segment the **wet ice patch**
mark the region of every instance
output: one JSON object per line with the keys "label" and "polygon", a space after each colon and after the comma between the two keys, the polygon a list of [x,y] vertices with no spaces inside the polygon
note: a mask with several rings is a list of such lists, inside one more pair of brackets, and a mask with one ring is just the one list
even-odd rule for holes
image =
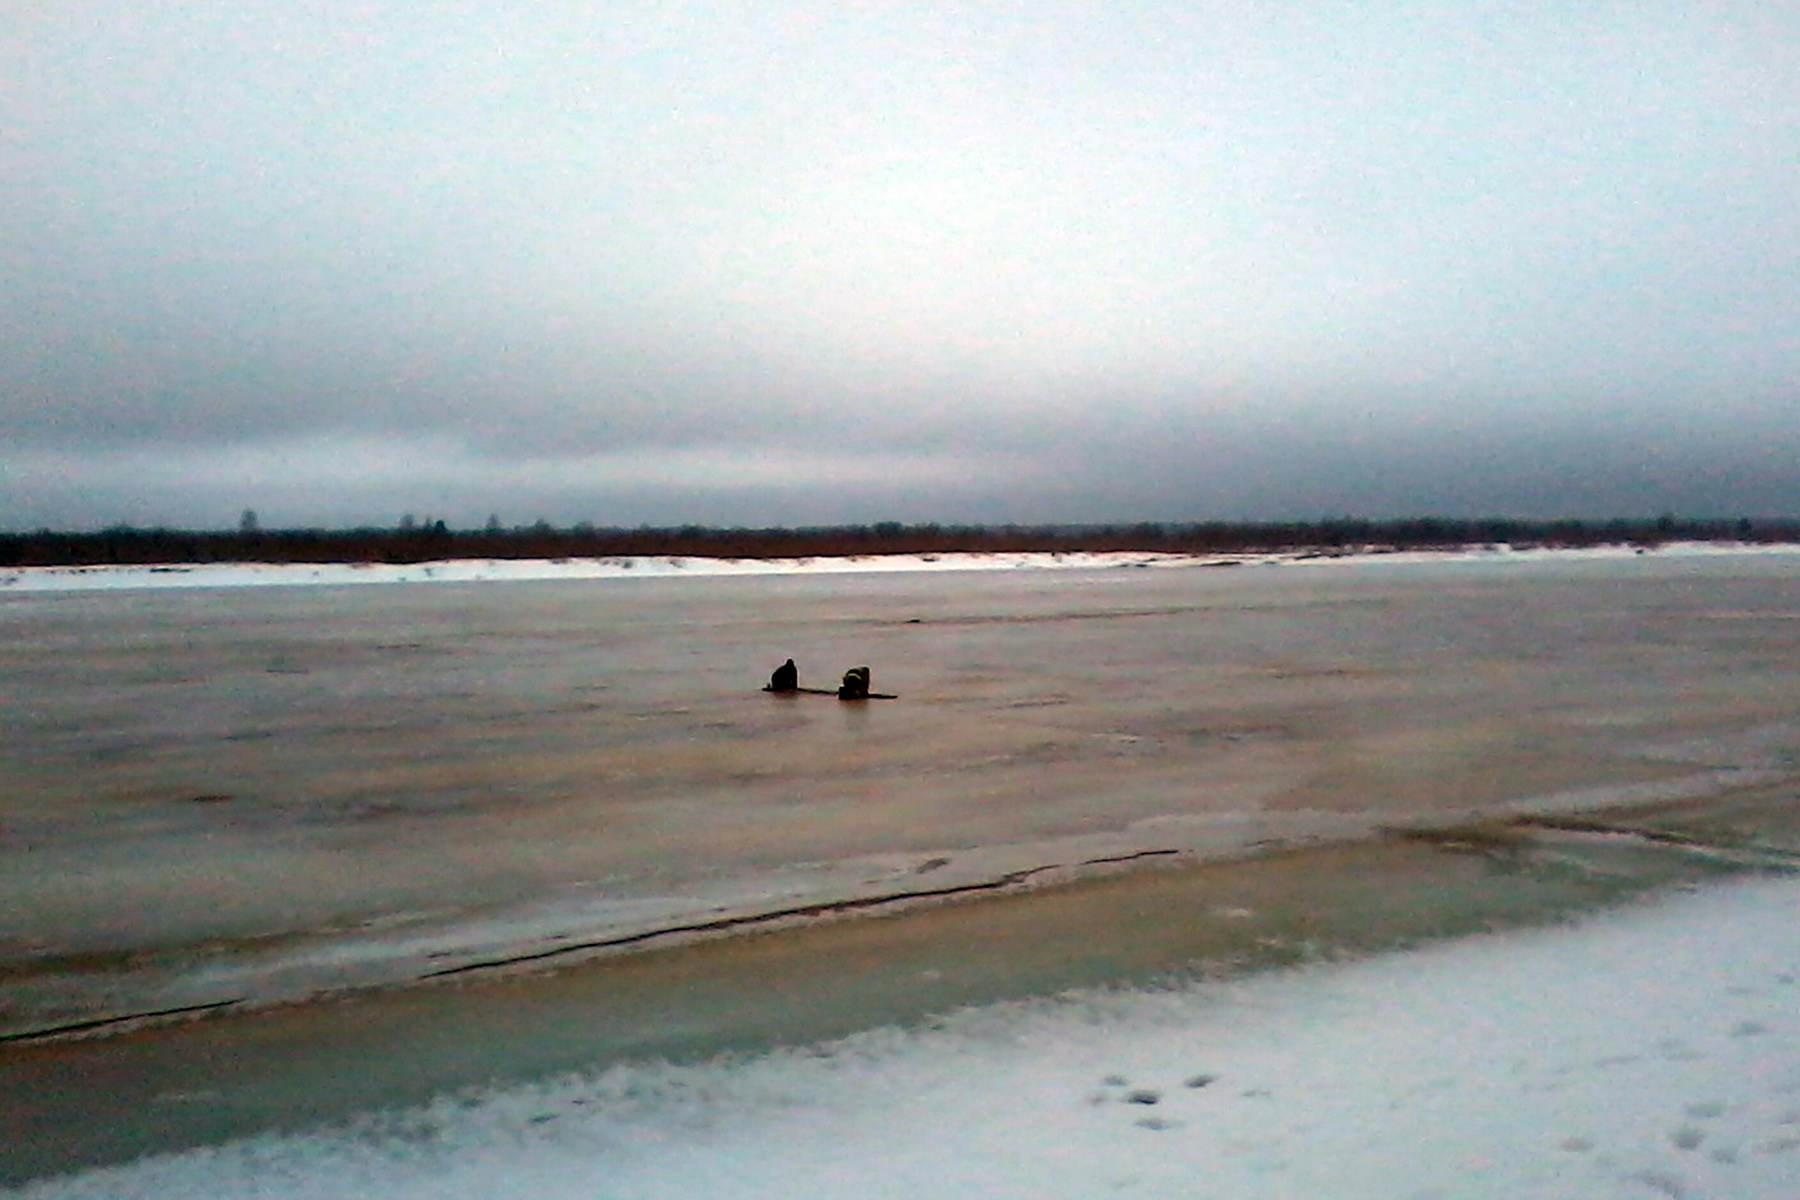
{"label": "wet ice patch", "polygon": [[1800,1018],[1781,979],[1800,955],[1800,883],[1753,882],[1599,918],[1577,928],[1498,936],[1380,959],[1182,989],[1097,992],[969,1010],[915,1031],[880,1030],[813,1047],[691,1066],[639,1065],[476,1097],[446,1098],[428,1108],[307,1137],[268,1137],[31,1186],[32,1200],[80,1197],[504,1198],[1001,1197],[1089,1196],[1546,1197],[1790,1197],[1800,1193]]}

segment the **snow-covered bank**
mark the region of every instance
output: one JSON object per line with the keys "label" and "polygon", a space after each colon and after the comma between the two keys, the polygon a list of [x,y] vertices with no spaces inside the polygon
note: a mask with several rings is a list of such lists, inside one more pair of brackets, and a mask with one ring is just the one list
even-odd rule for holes
{"label": "snow-covered bank", "polygon": [[875,555],[837,558],[766,559],[641,556],[544,560],[478,559],[396,564],[364,563],[340,564],[305,563],[177,564],[158,566],[89,566],[16,568],[0,573],[0,589],[20,591],[70,591],[133,588],[173,588],[420,583],[697,577],[747,577],[777,575],[1076,568],[1087,569],[1181,565],[1196,561],[1185,555],[1130,553],[1084,554],[1016,554]]}
{"label": "snow-covered bank", "polygon": [[[108,566],[27,567],[0,570],[0,592],[51,592],[149,588],[185,588],[600,579],[963,571],[1209,567],[1250,565],[1299,566],[1389,564],[1460,560],[1531,562],[1551,557],[1607,559],[1631,557],[1643,552],[1627,545],[1579,549],[1517,549],[1502,545],[1441,551],[1368,550],[1239,555],[1195,555],[1151,552],[902,554],[786,559],[674,557],[619,557],[546,560],[477,559],[397,564],[233,563]],[[1800,555],[1800,546],[1673,543],[1651,551],[1660,556],[1709,556],[1725,554]]]}
{"label": "snow-covered bank", "polygon": [[423,1112],[376,1118],[349,1132],[266,1138],[38,1183],[22,1190],[32,1200],[90,1197],[720,1197],[1319,1197],[1325,1200],[1408,1197],[1792,1197],[1800,1182],[1800,883],[1753,880],[1590,919],[1578,927],[1493,936],[1375,959],[1166,991],[1089,993],[963,1012],[925,1031],[882,1030],[773,1055],[690,1066],[622,1065],[597,1076],[444,1101]]}

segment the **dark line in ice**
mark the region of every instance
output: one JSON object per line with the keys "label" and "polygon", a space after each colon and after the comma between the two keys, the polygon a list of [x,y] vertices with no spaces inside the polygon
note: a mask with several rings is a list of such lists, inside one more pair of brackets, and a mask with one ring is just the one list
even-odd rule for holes
{"label": "dark line in ice", "polygon": [[1800,852],[1752,840],[1727,837],[1710,837],[1670,830],[1616,823],[1582,817],[1544,814],[1521,817],[1514,821],[1515,825],[1563,831],[1617,835],[1688,849],[1733,854],[1752,854],[1775,860],[1787,866],[1800,865]]}
{"label": "dark line in ice", "polygon": [[[1004,890],[1036,875],[1064,868],[1065,864],[1053,863],[1011,872],[993,879],[972,883],[829,901],[669,927],[444,968],[420,976],[422,980],[541,961],[588,951],[618,948],[684,934],[717,932],[792,919],[874,908],[907,901]],[[1157,856],[1179,855],[1181,850],[1161,849],[1081,861],[1078,866],[1106,865]]]}
{"label": "dark line in ice", "polygon": [[[1066,864],[1052,863],[1019,870],[979,882],[801,905],[772,911],[686,924],[439,969],[413,977],[417,981],[546,960],[587,951],[623,947],[684,934],[717,932],[792,919],[875,908],[901,902],[1005,890],[1037,875],[1065,868]],[[62,1038],[134,1023],[199,1014],[251,1003],[251,998],[239,998],[154,1010],[138,1011],[0,1035],[0,1045]],[[1075,867],[1102,866],[1184,854],[1180,849],[1152,849],[1079,861]]]}
{"label": "dark line in ice", "polygon": [[913,899],[923,899],[1003,889],[1039,872],[1054,869],[1059,863],[1017,872],[979,883],[817,903],[759,913],[680,925],[501,958],[468,963],[427,973],[419,978],[434,978],[549,959],[585,951],[634,945],[660,938],[691,933],[715,932],[798,917],[808,917],[872,907]]}
{"label": "dark line in ice", "polygon": [[1128,862],[1151,857],[1181,855],[1183,851],[1176,849],[1157,849],[1140,851],[1119,855],[1083,860],[1079,866],[1105,865]]}
{"label": "dark line in ice", "polygon": [[245,1002],[243,997],[227,1000],[156,1010],[131,1013],[87,1020],[68,1024],[12,1033],[0,1034],[0,1044],[21,1042],[58,1037],[101,1029],[110,1026],[165,1017],[186,1015],[240,1005]]}

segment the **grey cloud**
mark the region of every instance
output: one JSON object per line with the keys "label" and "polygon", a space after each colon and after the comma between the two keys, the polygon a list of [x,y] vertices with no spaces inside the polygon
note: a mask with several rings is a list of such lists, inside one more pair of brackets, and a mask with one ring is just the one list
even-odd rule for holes
{"label": "grey cloud", "polygon": [[129,521],[227,524],[244,505],[299,523],[387,520],[407,509],[480,520],[492,508],[562,521],[1092,520],[1449,512],[1776,511],[1800,504],[1784,477],[1800,375],[1800,79],[1791,18],[1666,4],[1372,9],[1154,4],[978,10],[962,6],[628,5],[140,6],[93,1],[87,23],[50,13],[2,48],[19,86],[0,98],[8,192],[0,204],[0,526]]}

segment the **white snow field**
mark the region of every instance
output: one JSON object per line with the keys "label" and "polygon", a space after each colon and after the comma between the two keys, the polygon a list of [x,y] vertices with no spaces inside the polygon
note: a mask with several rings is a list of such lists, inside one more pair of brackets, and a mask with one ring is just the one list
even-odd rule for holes
{"label": "white snow field", "polygon": [[1090,992],[961,1012],[923,1030],[875,1030],[833,1043],[695,1065],[631,1065],[533,1087],[442,1099],[424,1111],[369,1116],[347,1130],[257,1139],[34,1183],[19,1194],[32,1198],[531,1198],[535,1200],[801,1198],[1308,1197],[1323,1200],[1728,1198],[1790,1200],[1800,1185],[1800,882],[1759,878],[1600,914],[1571,927],[1499,934],[1389,956],[1153,991]]}
{"label": "white snow field", "polygon": [[[415,583],[454,583],[551,580],[1017,570],[1160,568],[1229,565],[1296,566],[1312,567],[1437,562],[1456,560],[1527,562],[1629,558],[1646,552],[1625,544],[1578,549],[1519,548],[1503,545],[1453,550],[1195,555],[1178,553],[1132,552],[878,554],[860,556],[777,559],[637,556],[543,560],[466,559],[400,564],[362,563],[225,563],[111,566],[19,567],[0,570],[0,591],[39,592],[152,589]],[[1800,555],[1800,546],[1786,544],[1668,543],[1654,550],[1659,557],[1782,556]]]}

